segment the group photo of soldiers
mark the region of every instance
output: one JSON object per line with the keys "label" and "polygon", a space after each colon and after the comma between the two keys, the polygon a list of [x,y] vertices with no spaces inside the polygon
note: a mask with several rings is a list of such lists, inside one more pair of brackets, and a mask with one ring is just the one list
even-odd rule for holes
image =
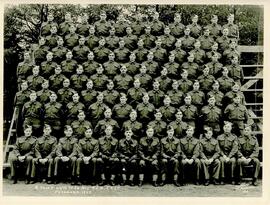
{"label": "group photo of soldiers", "polygon": [[192,183],[207,186],[211,184],[218,185],[231,184],[240,186],[246,164],[252,166],[252,185],[257,186],[260,171],[259,148],[258,140],[253,134],[253,128],[248,111],[245,105],[245,97],[241,89],[244,75],[240,62],[240,54],[238,50],[239,29],[234,20],[235,16],[232,12],[227,16],[225,24],[219,24],[219,14],[206,14],[209,24],[204,25],[200,24],[201,15],[192,14],[188,24],[183,25],[181,13],[175,12],[172,20],[164,22],[160,19],[160,12],[155,11],[145,20],[142,15],[138,14],[130,18],[120,12],[114,21],[108,20],[106,11],[101,11],[98,20],[89,23],[89,13],[82,13],[78,17],[69,12],[65,13],[61,23],[56,23],[54,13],[49,12],[46,21],[42,24],[35,48],[28,42],[29,49],[22,52],[23,60],[17,65],[17,81],[18,89],[14,102],[17,119],[17,138],[9,159],[12,181],[15,185],[21,177],[27,185],[45,181],[49,184],[67,182],[72,185],[113,186],[142,186],[149,183],[156,187],[172,184],[178,187]]}

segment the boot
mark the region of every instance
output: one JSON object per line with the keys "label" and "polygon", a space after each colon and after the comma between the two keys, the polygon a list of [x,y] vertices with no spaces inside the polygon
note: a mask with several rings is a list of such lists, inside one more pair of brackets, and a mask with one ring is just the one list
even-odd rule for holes
{"label": "boot", "polygon": [[209,180],[206,180],[204,184],[206,186],[210,185],[209,184]]}
{"label": "boot", "polygon": [[29,183],[31,184],[35,184],[37,182],[35,178],[31,178],[31,179]]}
{"label": "boot", "polygon": [[138,186],[141,187],[143,183],[143,181],[141,180],[139,180]]}
{"label": "boot", "polygon": [[213,184],[215,185],[219,185],[218,181],[215,179],[213,179]]}
{"label": "boot", "polygon": [[181,186],[180,182],[179,184],[177,180],[174,180],[173,183],[176,187],[180,187]]}
{"label": "boot", "polygon": [[126,180],[122,180],[122,183],[121,181],[120,186],[125,186],[126,184]]}
{"label": "boot", "polygon": [[252,182],[253,187],[254,186],[258,186],[257,178],[254,178]]}
{"label": "boot", "polygon": [[102,186],[106,185],[106,181],[102,179],[100,183],[97,185]]}
{"label": "boot", "polygon": [[17,184],[17,177],[15,175],[13,178],[13,184]]}
{"label": "boot", "polygon": [[49,184],[52,184],[52,180],[51,177],[48,177],[46,181],[48,185]]}
{"label": "boot", "polygon": [[165,184],[165,181],[163,180],[162,180],[159,185],[162,186],[166,185]]}
{"label": "boot", "polygon": [[158,185],[156,181],[153,181],[152,183],[154,187],[158,187]]}

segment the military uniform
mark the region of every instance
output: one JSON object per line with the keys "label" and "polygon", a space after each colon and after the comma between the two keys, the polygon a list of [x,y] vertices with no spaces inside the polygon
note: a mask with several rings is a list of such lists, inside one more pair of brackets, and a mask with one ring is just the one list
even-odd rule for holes
{"label": "military uniform", "polygon": [[88,77],[92,75],[96,72],[96,69],[100,66],[99,63],[95,62],[97,61],[91,60],[89,60],[87,61],[82,64],[84,69],[84,72]]}
{"label": "military uniform", "polygon": [[90,26],[87,22],[82,22],[84,23],[80,23],[77,25],[77,29],[76,33],[82,36],[87,36]]}
{"label": "military uniform", "polygon": [[221,91],[217,90],[212,90],[208,92],[207,95],[209,99],[210,96],[214,96],[216,101],[215,103],[216,105],[217,106],[221,108],[223,105],[223,99],[224,95]]}
{"label": "military uniform", "polygon": [[129,57],[130,53],[129,49],[128,49],[125,47],[120,48],[120,47],[114,50],[116,61],[120,63],[125,63],[129,61]]}
{"label": "military uniform", "polygon": [[65,60],[61,62],[62,71],[65,76],[69,78],[73,73],[75,73],[76,68],[78,64],[76,60],[70,59],[72,60]]}
{"label": "military uniform", "polygon": [[60,36],[59,36],[56,34],[51,34],[47,36],[46,37],[46,45],[50,47],[51,49],[57,46],[57,40],[58,40]]}
{"label": "military uniform", "polygon": [[30,89],[33,90],[37,91],[41,89],[41,84],[43,83],[44,79],[42,76],[38,75],[34,76],[36,75],[31,75],[27,77],[27,81]]}
{"label": "military uniform", "polygon": [[66,77],[62,74],[61,73],[59,74],[54,74],[49,77],[49,81],[50,87],[53,91],[57,92],[58,90],[62,88],[63,82]]}
{"label": "military uniform", "polygon": [[149,74],[139,73],[140,74],[136,74],[134,77],[134,79],[139,79],[141,84],[141,88],[142,87],[148,88],[151,82],[152,82],[152,78]]}
{"label": "military uniform", "polygon": [[66,54],[68,51],[68,49],[66,47],[62,46],[56,46],[58,47],[54,47],[52,50],[53,55],[54,57],[54,61],[60,64],[61,62],[65,60]]}
{"label": "military uniform", "polygon": [[40,72],[41,70],[41,76],[46,77],[44,78],[48,77],[47,78],[53,74],[53,72],[57,66],[57,63],[53,61],[45,61],[41,63]]}
{"label": "military uniform", "polygon": [[136,61],[139,63],[141,63],[147,60],[147,58],[148,50],[146,48],[142,47],[138,47],[135,51],[134,49],[134,52],[136,56]]}
{"label": "military uniform", "polygon": [[170,24],[169,25],[171,32],[171,33],[174,37],[179,38],[184,35],[185,25],[184,25],[180,22],[174,22]]}
{"label": "military uniform", "polygon": [[156,108],[160,107],[162,105],[162,101],[164,97],[164,92],[161,90],[152,90],[148,92],[148,93],[150,100]]}
{"label": "military uniform", "polygon": [[213,62],[213,61],[208,63],[205,65],[209,67],[209,74],[215,76],[215,77],[219,77],[223,66],[222,64],[218,62]]}
{"label": "military uniform", "polygon": [[48,51],[49,51],[50,48],[48,46],[44,45],[40,45],[36,48],[38,49],[35,49],[33,55],[34,55],[35,63],[36,65],[40,65],[40,63],[46,60],[46,56]]}
{"label": "military uniform", "polygon": [[181,90],[184,94],[191,90],[192,89],[192,85],[193,85],[192,81],[188,79],[180,79],[179,82],[179,90]]}
{"label": "military uniform", "polygon": [[171,105],[175,107],[179,107],[182,104],[183,100],[183,95],[184,95],[182,91],[181,90],[177,90],[174,89],[170,90],[167,92],[168,97],[169,96],[171,100]]}
{"label": "military uniform", "polygon": [[142,102],[137,105],[136,109],[138,112],[138,116],[140,120],[140,122],[142,122],[145,127],[147,123],[148,124],[153,117],[153,115],[155,108],[153,104],[149,103],[146,103],[148,104]]}
{"label": "military uniform", "polygon": [[125,92],[129,89],[130,86],[132,81],[133,81],[133,79],[130,75],[126,74],[120,74],[115,76],[113,81],[115,82],[116,86],[116,90],[120,92],[122,91]]}
{"label": "military uniform", "polygon": [[197,63],[193,62],[184,62],[182,65],[182,69],[183,69],[187,70],[189,78],[192,79],[196,79],[198,75],[199,69],[199,65]]}
{"label": "military uniform", "polygon": [[210,36],[211,34],[214,38],[218,38],[216,37],[220,36],[222,28],[221,25],[220,25],[216,23],[213,23],[208,25],[204,28],[209,29],[210,32]]}
{"label": "military uniform", "polygon": [[111,107],[115,105],[118,101],[119,96],[119,92],[115,90],[107,90],[103,91],[104,98],[104,102]]}
{"label": "military uniform", "polygon": [[180,48],[176,48],[170,52],[175,55],[175,60],[178,64],[179,62],[179,65],[183,63],[185,58],[186,58],[187,54],[186,51],[185,51]]}
{"label": "military uniform", "polygon": [[165,27],[164,23],[158,20],[152,20],[154,21],[150,22],[151,29],[151,33],[155,36],[159,36],[163,34],[164,28]]}
{"label": "military uniform", "polygon": [[220,90],[224,93],[225,93],[231,90],[232,87],[234,83],[234,80],[231,78],[227,76],[227,77],[225,76],[221,76],[223,77],[220,77],[216,80],[219,82],[220,86]]}
{"label": "military uniform", "polygon": [[240,86],[242,81],[243,81],[244,77],[244,75],[242,67],[238,64],[234,64],[227,66],[229,73],[229,75],[234,81],[239,83]]}
{"label": "military uniform", "polygon": [[178,77],[180,72],[179,73],[180,69],[180,65],[178,63],[174,62],[167,62],[169,63],[165,63],[164,66],[166,69],[167,67],[168,75],[169,77],[174,79],[178,79],[176,78]]}
{"label": "military uniform", "polygon": [[222,56],[221,53],[220,53],[217,51],[212,50],[207,52],[206,53],[206,58],[211,61],[213,55],[217,55],[219,60],[220,59],[221,59]]}
{"label": "military uniform", "polygon": [[80,102],[74,102],[73,101],[69,102],[66,106],[67,110],[66,108],[66,114],[65,114],[67,121],[66,119],[66,124],[70,125],[76,118],[77,120],[78,111],[80,110],[84,110],[85,108],[84,104]]}
{"label": "military uniform", "polygon": [[141,66],[139,63],[133,61],[129,61],[129,62],[125,64],[127,69],[127,73],[132,76],[133,76],[138,73],[139,70]]}
{"label": "military uniform", "polygon": [[96,47],[93,49],[95,56],[96,61],[100,63],[104,63],[104,62],[108,61],[108,56],[111,51],[107,48],[103,46],[99,46],[97,47]]}
{"label": "military uniform", "polygon": [[97,91],[93,89],[87,89],[82,91],[81,90],[81,95],[83,104],[87,107],[88,107],[93,103],[96,98],[97,94]]}
{"label": "military uniform", "polygon": [[110,23],[104,20],[100,20],[94,23],[96,30],[97,35],[100,36],[107,36],[109,35]]}
{"label": "military uniform", "polygon": [[204,64],[204,62],[206,55],[205,51],[201,49],[196,49],[196,48],[194,49],[189,52],[189,54],[193,54],[194,56],[194,62],[200,65]]}
{"label": "military uniform", "polygon": [[133,133],[134,138],[137,140],[139,140],[141,138],[142,134],[142,129],[143,131],[142,127],[143,127],[142,123],[136,120],[132,121],[133,120],[128,120],[124,122],[122,126],[122,130],[124,131],[128,129],[131,129]]}
{"label": "military uniform", "polygon": [[209,105],[205,105],[201,110],[202,117],[204,121],[204,125],[206,125],[212,128],[215,133],[219,133],[220,131],[220,124],[222,117],[222,110],[216,106]]}
{"label": "military uniform", "polygon": [[164,48],[168,51],[173,49],[174,47],[175,42],[176,40],[174,36],[172,35],[165,35],[167,34],[161,36],[162,46]]}
{"label": "military uniform", "polygon": [[233,99],[238,95],[239,95],[241,99],[240,102],[243,106],[245,103],[245,97],[242,91],[238,91],[236,92],[232,90],[228,92],[227,92],[224,97],[224,102],[225,106],[226,106],[231,103],[233,103]]}
{"label": "military uniform", "polygon": [[59,34],[62,36],[66,35],[66,33],[67,35],[69,31],[69,27],[74,23],[67,21],[62,22],[59,26]]}
{"label": "military uniform", "polygon": [[188,35],[186,35],[180,38],[180,39],[182,43],[182,47],[185,51],[189,51],[193,49],[193,46],[195,42],[195,39],[192,37]]}
{"label": "military uniform", "polygon": [[120,124],[121,126],[123,122],[128,119],[129,114],[133,108],[132,107],[132,106],[128,104],[124,104],[118,103],[120,104],[116,104],[113,108],[113,113],[115,117],[118,121]]}
{"label": "military uniform", "polygon": [[116,76],[117,75],[120,69],[120,64],[114,61],[110,61],[110,60],[108,61],[103,64],[105,73],[108,77],[108,78],[113,79],[115,75]]}
{"label": "military uniform", "polygon": [[110,36],[106,37],[106,47],[111,50],[116,50],[114,49],[118,48],[119,42],[119,37],[114,35],[108,35]]}
{"label": "military uniform", "polygon": [[115,30],[115,34],[120,37],[122,37],[126,35],[126,29],[129,25],[127,21],[125,21],[119,20],[121,21],[117,21],[114,25]]}
{"label": "military uniform", "polygon": [[86,44],[90,51],[91,50],[92,50],[96,47],[98,47],[100,38],[93,34],[90,34],[90,35],[86,37]]}
{"label": "military uniform", "polygon": [[103,103],[96,102],[92,104],[91,104],[88,109],[89,113],[89,116],[91,120],[93,126],[96,126],[97,122],[100,120],[103,115],[103,114],[106,109],[106,105]]}
{"label": "military uniform", "polygon": [[189,124],[190,125],[194,127],[195,127],[195,122],[198,116],[198,110],[196,106],[192,105],[184,105],[180,107],[181,112],[182,110],[183,116],[183,120]]}
{"label": "military uniform", "polygon": [[97,90],[104,90],[105,86],[107,82],[108,78],[106,75],[102,74],[99,74],[97,73],[93,75],[89,78],[93,81],[94,87]]}
{"label": "military uniform", "polygon": [[195,38],[197,39],[201,34],[202,29],[201,26],[196,23],[193,23],[188,25],[187,24],[187,28],[191,29],[190,30],[190,35]]}
{"label": "military uniform", "polygon": [[227,62],[225,63],[230,64],[233,57],[235,56],[239,57],[237,58],[240,59],[240,53],[236,48],[232,49],[234,48],[230,48],[226,49],[223,53],[223,58],[224,62]]}
{"label": "military uniform", "polygon": [[141,87],[137,88],[135,87],[130,88],[127,92],[128,98],[129,98],[129,102],[130,104],[135,106],[136,105],[142,100],[143,95],[146,91],[145,89]]}
{"label": "military uniform", "polygon": [[167,123],[161,120],[154,120],[150,122],[149,123],[148,125],[154,129],[155,136],[160,139],[161,139],[166,135],[166,131]]}
{"label": "military uniform", "polygon": [[229,45],[231,40],[229,37],[225,36],[221,36],[217,38],[216,41],[219,45],[220,50],[223,51],[225,51],[228,47],[229,49]]}
{"label": "military uniform", "polygon": [[95,127],[94,132],[95,133],[97,137],[104,135],[105,135],[105,130],[107,125],[111,125],[113,129],[113,131],[112,135],[115,136],[117,135],[117,137],[117,138],[121,138],[117,134],[120,129],[120,127],[117,121],[111,118],[105,118],[101,120],[100,120]]}
{"label": "military uniform", "polygon": [[125,47],[128,48],[128,49],[133,51],[137,47],[137,43],[138,39],[136,35],[130,34],[128,34],[124,36],[123,39],[125,43]]}
{"label": "military uniform", "polygon": [[230,24],[228,23],[224,25],[223,28],[223,29],[227,28],[229,31],[228,37],[233,38],[234,38],[238,39],[239,37],[239,29],[237,25],[235,24]]}
{"label": "military uniform", "polygon": [[50,125],[52,128],[52,130],[57,132],[59,132],[55,134],[55,136],[58,136],[60,129],[61,131],[63,114],[62,104],[61,104],[57,102],[50,102],[46,104],[45,103],[44,110],[44,123]]}
{"label": "military uniform", "polygon": [[210,91],[215,80],[215,77],[212,75],[205,75],[203,74],[199,76],[198,79],[198,80],[200,84],[200,89],[205,92],[206,92]]}
{"label": "military uniform", "polygon": [[57,95],[59,96],[59,102],[63,104],[64,105],[68,104],[71,100],[72,102],[71,98],[72,100],[72,96],[75,92],[75,90],[72,90],[74,89],[67,87],[69,88],[64,87],[59,90]]}
{"label": "military uniform", "polygon": [[168,106],[164,105],[165,106],[162,106],[159,108],[161,113],[162,113],[163,118],[167,123],[173,120],[176,110],[175,108],[169,105]]}
{"label": "military uniform", "polygon": [[155,45],[156,37],[150,34],[144,33],[146,34],[141,35],[142,40],[143,38],[144,43],[144,47],[147,49],[152,49]]}
{"label": "military uniform", "polygon": [[157,46],[153,48],[149,51],[152,51],[154,55],[154,61],[155,61],[161,64],[165,62],[167,59],[167,50],[161,47],[160,47]]}
{"label": "military uniform", "polygon": [[86,61],[87,61],[87,56],[90,50],[87,46],[83,45],[83,46],[81,45],[77,45],[79,46],[75,46],[72,50],[72,52],[74,56],[74,58],[77,62],[82,63]]}
{"label": "military uniform", "polygon": [[200,41],[201,45],[201,47],[199,47],[205,51],[210,51],[212,46],[214,43],[215,42],[213,37],[209,36],[208,36],[203,35],[199,37],[198,40]]}
{"label": "military uniform", "polygon": [[181,120],[176,119],[175,121],[170,122],[169,126],[173,127],[175,135],[176,138],[180,139],[184,137],[185,130],[187,129],[188,124],[185,122]]}
{"label": "military uniform", "polygon": [[17,82],[20,84],[22,80],[25,80],[30,73],[31,73],[32,69],[34,66],[32,62],[28,62],[22,61],[24,62],[20,62],[17,67],[17,78],[18,78]]}
{"label": "military uniform", "polygon": [[77,139],[82,139],[86,130],[91,128],[92,130],[92,126],[91,123],[87,120],[76,120],[71,123],[71,127],[73,128],[74,132],[74,137],[79,138]]}
{"label": "military uniform", "polygon": [[152,60],[151,61],[149,60],[145,61],[144,63],[147,69],[147,73],[152,77],[157,76],[158,74],[159,67],[158,63]]}
{"label": "military uniform", "polygon": [[193,90],[187,93],[191,96],[192,102],[192,104],[198,107],[199,109],[202,105],[203,107],[203,105],[205,101],[205,96],[204,92],[203,92],[199,90]]}
{"label": "military uniform", "polygon": [[71,76],[70,81],[73,88],[77,91],[78,91],[82,90],[85,86],[87,82],[88,79],[86,75],[82,74],[75,74]]}
{"label": "military uniform", "polygon": [[68,34],[65,36],[65,44],[67,48],[72,49],[76,46],[78,45],[79,35],[75,33],[71,34],[72,33]]}
{"label": "military uniform", "polygon": [[143,22],[139,20],[134,20],[136,21],[132,21],[130,24],[131,29],[132,27],[133,33],[134,35],[139,36],[143,33],[144,26],[144,22]]}
{"label": "military uniform", "polygon": [[48,21],[47,22],[43,22],[41,26],[41,35],[44,36],[48,36],[50,33],[51,27],[54,26],[58,27],[58,24],[56,22]]}
{"label": "military uniform", "polygon": [[158,82],[159,82],[160,86],[159,89],[163,91],[164,92],[170,89],[171,87],[172,82],[171,78],[167,77],[169,76],[164,76],[162,75],[158,77],[154,80]]}
{"label": "military uniform", "polygon": [[49,99],[52,92],[52,91],[47,88],[43,89],[45,88],[42,89],[37,92],[37,98],[40,103],[44,105],[44,104],[48,103],[50,99]]}

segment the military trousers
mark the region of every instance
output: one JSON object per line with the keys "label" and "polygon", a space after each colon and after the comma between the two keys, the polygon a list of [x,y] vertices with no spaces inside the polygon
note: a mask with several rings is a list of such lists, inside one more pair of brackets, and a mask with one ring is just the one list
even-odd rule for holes
{"label": "military trousers", "polygon": [[258,178],[259,173],[260,169],[260,162],[258,158],[252,158],[252,160],[248,163],[243,160],[241,158],[237,160],[237,164],[239,168],[239,173],[240,179],[243,175],[243,170],[244,166],[252,164],[250,165],[253,165],[253,178]]}
{"label": "military trousers", "polygon": [[32,160],[32,164],[31,177],[35,178],[34,177],[36,176],[36,172],[38,169],[39,171],[41,167],[44,166],[46,167],[47,171],[47,176],[48,178],[52,177],[52,171],[54,162],[53,158],[48,159],[48,160],[45,164],[41,164],[39,161],[39,159],[35,158]]}
{"label": "military trousers", "polygon": [[76,163],[76,176],[77,176],[81,177],[82,173],[82,170],[84,170],[86,175],[86,177],[90,177],[94,178],[96,176],[96,172],[97,158],[91,158],[87,164],[83,159],[84,158],[77,158]]}
{"label": "military trousers", "polygon": [[138,163],[136,159],[126,159],[122,158],[121,160],[120,158],[120,170],[121,174],[133,174],[133,175],[137,173],[137,171]]}
{"label": "military trousers", "polygon": [[158,159],[149,158],[151,159],[147,160],[141,159],[139,163],[139,174],[143,174],[147,171],[149,170],[151,173],[152,174],[158,174],[159,170],[159,166]]}
{"label": "military trousers", "polygon": [[55,156],[54,163],[54,175],[56,178],[59,174],[59,171],[60,167],[64,169],[68,169],[70,174],[72,175],[70,176],[75,176],[76,161],[77,159],[76,157],[72,157],[66,162],[65,162],[60,158],[62,157],[57,156],[56,158]]}
{"label": "military trousers", "polygon": [[110,157],[106,158],[102,157],[97,159],[97,173],[103,174],[107,171],[109,170],[109,173],[114,175],[118,173],[119,165],[119,159],[115,157],[116,158]]}
{"label": "military trousers", "polygon": [[226,165],[230,166],[230,178],[234,178],[235,176],[236,160],[236,158],[234,157],[230,158],[230,159],[227,163],[223,157],[220,157],[220,161],[221,165],[220,174],[221,178],[224,178],[225,176],[225,167]]}
{"label": "military trousers", "polygon": [[12,154],[9,159],[11,172],[11,177],[17,177],[17,168],[20,166],[26,166],[26,170],[25,175],[27,177],[29,177],[31,173],[32,164],[33,156],[26,156],[26,157],[23,162],[21,162],[19,161],[17,156],[14,154]]}
{"label": "military trousers", "polygon": [[179,174],[179,160],[174,158],[162,158],[161,161],[161,174],[168,174],[169,170],[172,171],[173,174]]}
{"label": "military trousers", "polygon": [[190,168],[194,171],[195,175],[195,179],[198,180],[199,180],[200,176],[201,162],[199,159],[194,159],[193,163],[192,164],[188,164],[186,161],[182,160],[182,167],[183,179],[185,179],[186,178],[185,173],[191,173],[189,172],[185,169]]}
{"label": "military trousers", "polygon": [[220,170],[221,164],[219,159],[215,159],[211,164],[206,164],[206,160],[205,159],[201,159],[201,163],[203,170],[205,180],[209,180],[210,178],[210,173],[209,175],[210,169],[212,170],[212,174],[211,177],[212,177],[217,180],[219,179]]}

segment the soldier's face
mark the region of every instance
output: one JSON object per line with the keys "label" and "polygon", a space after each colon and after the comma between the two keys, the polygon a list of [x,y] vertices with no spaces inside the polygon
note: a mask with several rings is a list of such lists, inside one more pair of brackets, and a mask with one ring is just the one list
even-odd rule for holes
{"label": "soldier's face", "polygon": [[211,138],[213,134],[214,133],[210,130],[209,130],[205,133],[205,137],[208,139],[212,139]]}
{"label": "soldier's face", "polygon": [[201,45],[200,42],[196,42],[194,45],[195,49],[199,49]]}
{"label": "soldier's face", "polygon": [[163,69],[161,72],[161,75],[166,76],[168,72],[167,69]]}
{"label": "soldier's face", "polygon": [[152,61],[153,59],[153,54],[152,53],[147,55],[148,60]]}
{"label": "soldier's face", "polygon": [[114,87],[114,83],[113,82],[109,82],[107,85],[107,89],[110,90],[112,90]]}
{"label": "soldier's face", "polygon": [[230,133],[232,129],[232,128],[231,124],[225,124],[223,128],[224,132],[226,133]]}
{"label": "soldier's face", "polygon": [[89,30],[89,34],[91,34],[91,35],[95,33],[95,28],[94,27],[90,27]]}
{"label": "soldier's face", "polygon": [[224,36],[227,36],[229,32],[228,29],[224,29],[222,32]]}
{"label": "soldier's face", "polygon": [[79,100],[79,96],[80,95],[76,94],[72,96],[73,102],[78,102]]}
{"label": "soldier's face", "polygon": [[218,47],[218,44],[213,44],[212,49],[213,51],[217,51]]}
{"label": "soldier's face", "polygon": [[214,106],[216,101],[215,98],[210,98],[208,101],[209,105],[210,105]]}
{"label": "soldier's face", "polygon": [[170,33],[170,29],[166,27],[164,30],[164,33],[167,35],[171,34]]}
{"label": "soldier's face", "polygon": [[181,41],[177,41],[175,44],[176,48],[180,48],[182,46],[182,42]]}
{"label": "soldier's face", "polygon": [[130,115],[130,119],[133,121],[135,121],[137,117],[137,113],[135,112],[131,112]]}
{"label": "soldier's face", "polygon": [[125,104],[127,100],[126,96],[122,96],[121,98],[120,96],[120,102],[121,104]]}
{"label": "soldier's face", "polygon": [[194,57],[195,56],[192,55],[188,56],[188,60],[189,62],[193,62],[194,61]]}
{"label": "soldier's face", "polygon": [[200,87],[199,82],[198,84],[197,82],[193,84],[193,89],[195,90],[199,90]]}
{"label": "soldier's face", "polygon": [[83,73],[83,69],[80,65],[80,67],[78,67],[76,71],[78,75],[79,74],[82,74]]}
{"label": "soldier's face", "polygon": [[185,103],[185,104],[190,105],[191,103],[191,98],[192,97],[188,96],[184,99]]}
{"label": "soldier's face", "polygon": [[218,83],[214,83],[213,86],[214,91],[215,90],[219,90],[219,84]]}
{"label": "soldier's face", "polygon": [[57,42],[58,46],[62,46],[64,42],[62,38],[58,39]]}
{"label": "soldier's face", "polygon": [[153,16],[154,21],[155,20],[158,20],[159,18],[159,14],[157,13],[156,12]]}
{"label": "soldier's face", "polygon": [[49,22],[53,21],[54,19],[54,17],[51,13],[50,16],[49,14],[47,18]]}
{"label": "soldier's face", "polygon": [[187,136],[191,137],[191,135],[192,137],[194,133],[194,129],[192,128],[188,128],[186,132]]}
{"label": "soldier's face", "polygon": [[233,91],[235,92],[239,91],[239,85],[237,84],[235,84],[232,88]]}
{"label": "soldier's face", "polygon": [[210,34],[209,28],[208,30],[207,28],[204,32],[205,37],[206,36],[209,36]]}
{"label": "soldier's face", "polygon": [[73,56],[71,52],[69,52],[66,54],[66,58],[69,60],[72,59]]}
{"label": "soldier's face", "polygon": [[183,115],[182,112],[177,112],[176,115],[176,119],[181,120],[182,120]]}
{"label": "soldier's face", "polygon": [[92,89],[93,87],[93,82],[92,81],[88,81],[86,85],[88,89]]}
{"label": "soldier's face", "polygon": [[110,32],[110,35],[115,35],[115,29],[113,28],[111,28],[109,32]]}
{"label": "soldier's face", "polygon": [[226,68],[224,68],[222,72],[223,75],[226,76],[228,75],[228,69]]}
{"label": "soldier's face", "polygon": [[39,73],[39,67],[34,67],[32,71],[33,73],[33,75],[37,76]]}
{"label": "soldier's face", "polygon": [[155,115],[155,119],[159,121],[160,119],[161,121],[162,116],[163,115],[159,112],[158,111]]}
{"label": "soldier's face", "polygon": [[122,66],[120,70],[121,73],[124,74],[127,72],[127,68],[124,66]]}
{"label": "soldier's face", "polygon": [[190,33],[190,29],[187,29],[184,31],[185,35],[189,35]]}
{"label": "soldier's face", "polygon": [[32,132],[32,129],[30,128],[26,128],[24,131],[24,135],[27,137],[31,136]]}
{"label": "soldier's face", "polygon": [[70,83],[70,81],[68,80],[64,80],[63,83],[63,87],[69,87]]}
{"label": "soldier's face", "polygon": [[26,90],[28,88],[28,84],[25,82],[21,84],[21,88],[22,90]]}
{"label": "soldier's face", "polygon": [[70,14],[66,14],[65,17],[65,21],[71,21],[71,15]]}
{"label": "soldier's face", "polygon": [[192,19],[193,24],[194,23],[197,23],[198,21],[198,16],[194,16]]}
{"label": "soldier's face", "polygon": [[248,136],[251,135],[252,129],[251,131],[251,127],[247,126],[249,127],[245,127],[244,130],[244,135]]}
{"label": "soldier's face", "polygon": [[76,28],[75,26],[71,26],[69,29],[69,32],[73,34],[74,32],[75,34]]}
{"label": "soldier's face", "polygon": [[181,75],[181,76],[183,79],[187,79],[188,75],[188,72],[183,72]]}
{"label": "soldier's face", "polygon": [[98,74],[102,74],[103,72],[103,66],[102,68],[101,66],[97,68],[97,72]]}
{"label": "soldier's face", "polygon": [[101,20],[106,20],[106,14],[101,14],[100,17]]}
{"label": "soldier's face", "polygon": [[141,41],[137,41],[139,42],[137,43],[138,47],[143,47],[144,45],[144,44],[143,40],[139,40]]}
{"label": "soldier's face", "polygon": [[169,61],[172,62],[174,62],[175,58],[175,55],[170,55],[169,57]]}
{"label": "soldier's face", "polygon": [[133,52],[129,57],[131,62],[135,62],[136,56]]}
{"label": "soldier's face", "polygon": [[156,46],[159,47],[162,45],[162,41],[161,40],[157,40],[156,42]]}
{"label": "soldier's face", "polygon": [[216,54],[215,53],[212,57],[212,61],[215,62],[219,61],[218,60],[218,55]]}
{"label": "soldier's face", "polygon": [[112,128],[113,127],[110,126],[106,127],[105,132],[107,136],[110,136],[112,133]]}
{"label": "soldier's face", "polygon": [[112,111],[110,110],[106,110],[104,113],[105,118],[111,118],[112,114]]}
{"label": "soldier's face", "polygon": [[60,67],[56,67],[55,70],[55,71],[56,74],[60,74],[62,70],[61,69]]}
{"label": "soldier's face", "polygon": [[159,83],[158,82],[154,82],[153,84],[153,88],[156,90],[160,89],[159,88]]}
{"label": "soldier's face", "polygon": [[46,55],[46,57],[47,61],[51,61],[53,58],[53,57],[52,53],[50,53]]}
{"label": "soldier's face", "polygon": [[132,136],[132,131],[131,130],[127,130],[126,132],[125,130],[125,136],[127,140],[130,140]]}
{"label": "soldier's face", "polygon": [[209,67],[206,67],[203,71],[204,76],[205,75],[208,75],[209,73]]}
{"label": "soldier's face", "polygon": [[81,121],[83,121],[85,118],[85,114],[82,112],[81,111],[78,115],[78,119]]}
{"label": "soldier's face", "polygon": [[99,41],[99,45],[102,46],[106,45],[105,44],[105,40],[103,39]]}
{"label": "soldier's face", "polygon": [[173,81],[172,87],[175,91],[176,90],[179,88],[179,85],[177,81],[175,81],[174,83]]}
{"label": "soldier's face", "polygon": [[108,57],[110,59],[108,60],[114,61],[115,57],[116,56],[112,53],[110,53]]}
{"label": "soldier's face", "polygon": [[132,33],[132,29],[129,27],[126,28],[126,33],[129,34],[131,34]]}
{"label": "soldier's face", "polygon": [[57,32],[57,28],[55,27],[51,27],[50,31],[52,35],[53,34],[56,34]]}
{"label": "soldier's face", "polygon": [[136,80],[134,82],[134,86],[135,88],[139,88],[140,86],[140,81]]}
{"label": "soldier's face", "polygon": [[30,54],[28,53],[24,53],[24,60],[30,60]]}
{"label": "soldier's face", "polygon": [[171,105],[170,104],[171,102],[170,98],[165,98],[163,102],[165,106]]}
{"label": "soldier's face", "polygon": [[233,99],[234,103],[239,104],[241,100],[240,96],[238,96]]}
{"label": "soldier's face", "polygon": [[65,129],[64,133],[66,137],[71,137],[73,133],[73,131],[71,127],[70,127],[66,129]]}
{"label": "soldier's face", "polygon": [[94,58],[94,54],[92,52],[88,54],[88,60],[93,60]]}
{"label": "soldier's face", "polygon": [[147,136],[148,137],[153,137],[154,133],[154,131],[151,127],[149,130],[148,128],[146,132]]}
{"label": "soldier's face", "polygon": [[236,47],[236,42],[233,41],[232,43],[231,41],[230,48],[235,49]]}
{"label": "soldier's face", "polygon": [[87,129],[85,132],[85,137],[87,138],[91,138],[92,136],[92,130],[91,129]]}
{"label": "soldier's face", "polygon": [[120,41],[119,42],[119,47],[121,48],[125,46],[125,42],[122,40]]}
{"label": "soldier's face", "polygon": [[238,62],[238,58],[234,57],[232,60],[232,64],[237,64]]}
{"label": "soldier's face", "polygon": [[39,41],[39,45],[44,45],[45,43],[45,39],[43,38],[42,37]]}
{"label": "soldier's face", "polygon": [[150,34],[151,30],[150,26],[149,28],[148,26],[146,29],[145,27],[145,32],[146,34]]}
{"label": "soldier's face", "polygon": [[148,95],[144,95],[143,98],[142,98],[144,103],[148,103],[149,101],[149,96]]}
{"label": "soldier's face", "polygon": [[175,15],[174,20],[176,22],[181,22],[181,16],[179,15]]}
{"label": "soldier's face", "polygon": [[103,98],[104,98],[103,94],[99,94],[97,97],[97,101],[99,102],[103,102]]}
{"label": "soldier's face", "polygon": [[30,101],[36,101],[37,96],[36,93],[31,93],[29,97],[30,97]]}
{"label": "soldier's face", "polygon": [[168,130],[167,129],[167,134],[169,138],[172,138],[174,134],[174,130],[172,129]]}
{"label": "soldier's face", "polygon": [[49,127],[45,127],[43,131],[44,135],[50,135],[51,131],[51,128]]}
{"label": "soldier's face", "polygon": [[83,39],[82,37],[80,40],[79,38],[79,43],[80,45],[84,45],[85,41],[84,37]]}
{"label": "soldier's face", "polygon": [[228,18],[228,23],[231,23],[231,25],[234,21],[234,16],[232,15],[231,14]]}
{"label": "soldier's face", "polygon": [[140,70],[140,73],[145,74],[146,72],[146,66],[142,66]]}
{"label": "soldier's face", "polygon": [[218,17],[216,16],[214,16],[211,20],[212,23],[216,24],[218,21]]}
{"label": "soldier's face", "polygon": [[58,97],[54,94],[50,95],[50,100],[51,102],[55,102],[57,98]]}
{"label": "soldier's face", "polygon": [[44,81],[42,84],[42,88],[45,89],[47,89],[49,86],[49,82],[48,81]]}

